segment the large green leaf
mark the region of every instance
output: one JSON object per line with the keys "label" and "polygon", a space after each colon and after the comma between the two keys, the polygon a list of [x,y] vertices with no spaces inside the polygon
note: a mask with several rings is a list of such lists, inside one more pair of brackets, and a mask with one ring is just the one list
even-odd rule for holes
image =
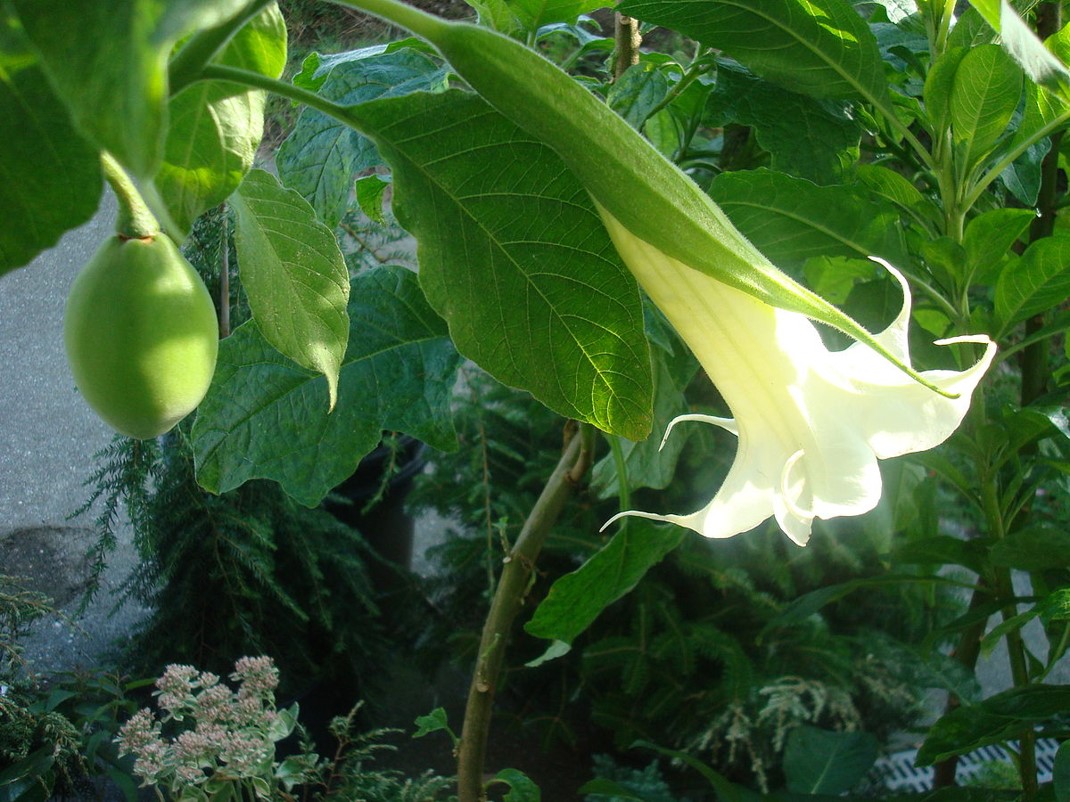
{"label": "large green leaf", "polygon": [[756,73],[790,90],[818,97],[866,100],[888,109],[891,104],[884,75],[884,67],[876,40],[866,23],[846,0],[625,0],[618,7],[620,12],[673,29],[710,47],[721,49]]}
{"label": "large green leaf", "polygon": [[340,375],[338,407],[330,415],[323,401],[326,379],[287,360],[267,344],[252,321],[221,342],[219,360],[213,383],[192,428],[199,482],[213,492],[226,492],[253,478],[275,479],[299,502],[311,506],[319,502],[329,490],[351,475],[362,457],[378,444],[383,429],[408,433],[442,450],[456,447],[449,405],[459,359],[448,339],[445,324],[427,305],[414,274],[400,267],[382,267],[363,272],[353,279],[353,296],[349,306],[350,342]]}
{"label": "large green leaf", "polygon": [[1029,247],[1017,262],[1006,267],[1001,273],[995,289],[995,309],[997,320],[997,338],[1001,338],[1010,328],[1034,315],[1054,308],[1063,302],[1070,294],[1070,235],[1058,235],[1037,240]]}
{"label": "large green leaf", "polygon": [[878,741],[872,734],[863,732],[834,732],[806,725],[792,729],[787,738],[784,753],[784,769],[790,791],[809,794],[842,794],[854,787],[870,769],[878,756]]}
{"label": "large green leaf", "polygon": [[737,227],[772,261],[782,267],[797,267],[814,256],[881,257],[894,264],[905,266],[908,262],[895,206],[874,200],[863,188],[846,185],[820,187],[808,181],[763,169],[724,173],[713,182],[711,194]]}
{"label": "large green leaf", "polygon": [[[356,131],[337,120],[313,109],[306,109],[302,113],[294,130],[278,150],[276,162],[282,182],[301,193],[327,225],[335,226],[350,207],[354,180],[358,172],[383,163],[373,143]],[[299,79],[311,85],[319,85],[318,93],[325,98],[345,106],[352,106],[382,97],[398,97],[415,91],[445,89],[447,72],[421,51],[410,48],[384,52],[383,47],[370,47],[322,58],[315,54],[307,60]]]}
{"label": "large green leaf", "polygon": [[6,59],[0,62],[0,220],[0,275],[30,261],[38,252],[55,244],[64,232],[88,220],[97,208],[102,188],[99,154],[75,129],[64,106],[54,94],[39,66],[26,54],[22,60]]}
{"label": "large green leaf", "polygon": [[260,332],[273,347],[299,364],[323,374],[327,379],[329,408],[334,408],[337,396],[338,374],[346,348],[349,326],[346,309],[349,293],[349,272],[333,233],[317,219],[311,207],[296,191],[284,188],[267,172],[256,170],[247,175],[232,200],[237,220],[235,239],[242,282]]}
{"label": "large green leaf", "polygon": [[557,412],[634,440],[644,439],[651,427],[652,379],[640,297],[633,278],[623,269],[587,194],[552,151],[497,114],[480,97],[458,92],[421,94],[363,104],[352,112],[358,125],[373,137],[394,170],[397,220],[417,237],[421,282],[434,309],[447,320],[457,349],[506,384],[524,389]]}
{"label": "large green leaf", "polygon": [[[258,91],[242,91],[237,85],[215,82],[198,82],[187,87],[169,101],[170,124],[165,143],[163,163],[154,181],[174,225],[184,234],[197,216],[228,197],[252,166],[263,132],[265,93]],[[286,64],[286,27],[277,6],[272,4],[244,26],[215,58],[213,62],[256,72],[276,79]]]}
{"label": "large green leaf", "polygon": [[165,3],[153,0],[11,0],[24,27],[42,57],[47,72],[59,96],[67,104],[78,127],[101,148],[110,151],[135,177],[150,179],[159,164],[166,132],[167,60],[174,44],[191,30],[218,24],[238,13],[249,0],[175,0]]}
{"label": "large green leaf", "polygon": [[1021,98],[1023,79],[1021,70],[1001,48],[995,45],[982,45],[966,52],[958,63],[950,95],[949,109],[953,140],[962,147],[961,157],[965,166],[970,168],[982,162],[998,139],[1005,133]]}
{"label": "large green leaf", "polygon": [[591,624],[606,607],[629,592],[648,571],[681,543],[688,533],[681,528],[658,526],[639,518],[628,521],[607,545],[593,555],[578,569],[558,579],[526,625],[525,630],[534,636],[569,644]]}

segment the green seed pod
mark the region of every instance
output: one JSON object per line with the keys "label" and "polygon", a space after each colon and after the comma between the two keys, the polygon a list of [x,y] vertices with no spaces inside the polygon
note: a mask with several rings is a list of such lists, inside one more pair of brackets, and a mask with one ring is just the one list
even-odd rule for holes
{"label": "green seed pod", "polygon": [[213,301],[199,276],[167,236],[160,233],[149,239],[112,238],[104,243],[72,284],[65,311],[64,334],[68,359],[75,384],[98,415],[121,434],[140,439],[151,439],[169,430],[201,402],[212,379],[218,350],[218,325]]}

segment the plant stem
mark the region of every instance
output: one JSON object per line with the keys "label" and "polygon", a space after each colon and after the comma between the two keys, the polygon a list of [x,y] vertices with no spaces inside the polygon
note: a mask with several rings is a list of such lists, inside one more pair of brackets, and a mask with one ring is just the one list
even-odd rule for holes
{"label": "plant stem", "polygon": [[614,39],[615,43],[613,65],[613,77],[614,81],[618,80],[629,67],[639,63],[639,49],[642,41],[637,20],[615,11],[615,28]]}
{"label": "plant stem", "polygon": [[119,236],[128,239],[146,239],[154,237],[160,233],[160,225],[148,207],[132,180],[115,158],[104,151],[101,155],[101,165],[104,176],[116,194],[119,208],[116,229]]}
{"label": "plant stem", "polygon": [[575,486],[588,469],[592,460],[594,433],[589,425],[582,425],[577,433],[573,423],[566,434],[569,438],[561,458],[526,520],[516,541],[503,561],[504,566],[484,625],[467,701],[462,732],[458,748],[458,802],[479,802],[486,799],[483,779],[486,749],[495,693],[504,663],[505,651],[513,621],[520,610],[534,572],[535,561],[554,523]]}

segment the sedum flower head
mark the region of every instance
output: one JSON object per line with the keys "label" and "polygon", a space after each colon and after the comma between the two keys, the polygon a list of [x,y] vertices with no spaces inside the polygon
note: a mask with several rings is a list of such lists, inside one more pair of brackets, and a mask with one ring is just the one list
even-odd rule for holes
{"label": "sedum flower head", "polygon": [[[971,394],[994,358],[995,346],[986,336],[970,336],[941,340],[937,344],[973,343],[985,346],[981,358],[966,371],[936,370],[921,372],[923,378],[955,398],[946,397],[920,384],[867,345],[857,342],[841,352],[826,348],[814,323],[800,313],[778,309],[660,252],[602,210],[603,220],[623,261],[690,347],[736,417],[685,415],[673,420],[665,436],[681,421],[700,421],[723,428],[739,437],[737,455],[721,488],[704,508],[688,515],[664,515],[635,511],[622,512],[607,523],[627,514],[675,523],[711,538],[724,538],[748,531],[771,516],[794,542],[805,546],[814,520],[862,514],[876,507],[883,488],[877,460],[930,449],[950,437],[968,411]],[[893,267],[881,262],[901,284],[904,296],[902,310],[890,326],[874,338],[907,367],[911,366],[906,334],[910,316],[910,291],[904,279]]]}

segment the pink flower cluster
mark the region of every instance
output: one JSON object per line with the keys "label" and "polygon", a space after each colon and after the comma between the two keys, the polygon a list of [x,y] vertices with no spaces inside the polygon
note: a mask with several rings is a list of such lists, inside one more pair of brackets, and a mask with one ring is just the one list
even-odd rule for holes
{"label": "pink flower cluster", "polygon": [[[157,703],[162,713],[159,721],[148,708],[138,711],[122,728],[119,735],[120,754],[135,755],[134,773],[147,785],[167,784],[173,792],[184,786],[199,785],[210,779],[239,781],[255,777],[270,776],[275,741],[287,733],[278,726],[279,715],[275,708],[274,691],[278,684],[278,671],[270,657],[242,657],[236,664],[230,678],[239,684],[235,692],[221,682],[217,675],[185,665],[169,665],[156,683]],[[186,722],[170,737],[163,733],[163,725],[171,722]]]}

